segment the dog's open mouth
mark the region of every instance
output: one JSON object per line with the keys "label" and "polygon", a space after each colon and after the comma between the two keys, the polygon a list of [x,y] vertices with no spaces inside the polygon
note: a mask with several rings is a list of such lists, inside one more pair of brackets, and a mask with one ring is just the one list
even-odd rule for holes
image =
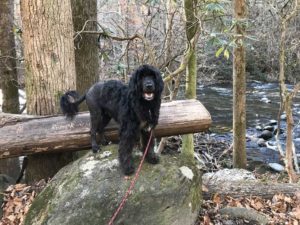
{"label": "dog's open mouth", "polygon": [[154,96],[154,93],[150,92],[149,93],[145,92],[143,94],[144,99],[148,101],[149,101],[153,100]]}

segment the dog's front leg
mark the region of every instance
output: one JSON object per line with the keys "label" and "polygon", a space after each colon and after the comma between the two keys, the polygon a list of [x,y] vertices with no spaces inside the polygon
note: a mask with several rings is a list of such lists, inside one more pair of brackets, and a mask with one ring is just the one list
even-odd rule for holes
{"label": "dog's front leg", "polygon": [[119,159],[121,167],[125,175],[130,175],[134,173],[134,164],[132,154],[133,148],[136,142],[138,126],[133,126],[133,124],[125,124],[121,125],[120,133],[119,152]]}
{"label": "dog's front leg", "polygon": [[150,132],[147,131],[143,129],[142,131],[141,129],[141,137],[142,151],[143,153],[146,149],[148,142],[150,141],[149,147],[146,157],[147,162],[151,163],[152,164],[157,164],[159,162],[159,158],[157,154],[154,151],[154,140],[153,136],[149,141],[150,136]]}
{"label": "dog's front leg", "polygon": [[134,146],[135,141],[133,140],[135,139],[130,137],[125,139],[123,138],[120,139],[119,148],[119,161],[124,174],[126,175],[130,175],[134,173],[135,167],[134,169],[134,164],[132,154],[132,150]]}
{"label": "dog's front leg", "polygon": [[150,109],[151,115],[151,117],[149,125],[152,129],[154,129],[158,123],[159,115],[160,111],[160,107],[161,101],[159,101],[157,105],[154,105],[156,106]]}

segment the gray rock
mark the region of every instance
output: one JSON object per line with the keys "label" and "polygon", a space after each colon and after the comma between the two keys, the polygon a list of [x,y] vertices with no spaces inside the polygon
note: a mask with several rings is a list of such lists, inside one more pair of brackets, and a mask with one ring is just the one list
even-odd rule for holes
{"label": "gray rock", "polygon": [[256,130],[261,131],[262,131],[262,127],[260,125],[256,125],[255,129],[256,127]]}
{"label": "gray rock", "polygon": [[259,100],[262,102],[267,103],[271,103],[271,100],[266,97],[264,97]]}
{"label": "gray rock", "polygon": [[[84,224],[93,225],[98,225],[107,224],[120,203],[122,198],[130,184],[131,179],[125,179],[120,169],[116,154],[116,146],[106,146],[105,150],[114,153],[111,155],[107,152],[104,154],[99,153],[94,156],[91,152],[59,171],[43,191],[37,197],[34,201],[25,220],[25,225],[35,225],[39,224],[48,225],[80,225]],[[114,224],[131,225],[143,224],[148,225],[192,225],[196,220],[201,201],[201,178],[199,171],[194,164],[190,162],[182,155],[166,155],[161,157],[160,163],[156,165],[152,165],[145,162],[137,182],[133,191],[121,212],[117,217]],[[141,157],[135,155],[135,165],[137,166]]]}
{"label": "gray rock", "polygon": [[259,138],[257,141],[257,145],[260,147],[266,147],[266,142],[263,138]]}
{"label": "gray rock", "polygon": [[274,126],[269,125],[264,127],[263,126],[263,130],[274,131]]}
{"label": "gray rock", "polygon": [[270,127],[271,126],[277,125],[277,120],[270,120],[269,123]]}
{"label": "gray rock", "polygon": [[251,223],[248,224],[253,224],[253,222],[255,222],[261,225],[269,224],[268,223],[268,218],[265,214],[258,212],[255,210],[251,208],[233,207],[226,207],[221,209],[220,208],[219,213],[222,215],[226,215],[230,217],[231,218],[238,218],[247,220]]}
{"label": "gray rock", "polygon": [[281,172],[285,170],[285,167],[280,164],[276,163],[268,163],[268,166],[275,171],[280,172]]}
{"label": "gray rock", "polygon": [[282,114],[280,117],[281,120],[285,120],[286,118],[286,114]]}
{"label": "gray rock", "polygon": [[273,137],[273,133],[272,132],[268,130],[265,130],[257,137],[262,138],[265,140],[267,140]]}
{"label": "gray rock", "polygon": [[202,177],[204,185],[206,183],[212,182],[214,184],[220,184],[220,185],[225,182],[239,181],[252,180],[256,180],[255,176],[251,172],[244,169],[223,169],[216,172],[206,173]]}

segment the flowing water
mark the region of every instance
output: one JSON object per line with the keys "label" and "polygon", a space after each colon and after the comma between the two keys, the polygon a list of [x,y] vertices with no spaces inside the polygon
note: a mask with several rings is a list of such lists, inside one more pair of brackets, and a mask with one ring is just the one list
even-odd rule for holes
{"label": "flowing water", "polygon": [[[256,129],[257,125],[263,126],[267,125],[271,120],[277,120],[278,115],[280,98],[279,95],[279,86],[275,83],[270,83],[252,82],[247,85],[246,104],[247,137],[257,137],[261,132]],[[203,86],[199,86],[197,90],[198,99],[202,102],[211,114],[213,122],[210,130],[212,131],[215,138],[222,140],[227,140],[231,141],[232,137],[232,84],[217,84],[219,85]],[[248,158],[256,161],[271,162],[279,162],[279,155],[277,151],[266,147],[259,147],[257,143],[247,139],[247,152]],[[293,112],[295,125],[294,132],[294,140],[297,152],[300,152],[300,128],[299,124],[300,118],[300,98],[298,95],[293,102]],[[283,146],[285,142],[285,132],[280,136]],[[273,137],[268,143],[275,145],[275,138]],[[285,121],[283,118],[281,127],[285,130]],[[293,85],[288,85],[289,90],[293,89]]]}

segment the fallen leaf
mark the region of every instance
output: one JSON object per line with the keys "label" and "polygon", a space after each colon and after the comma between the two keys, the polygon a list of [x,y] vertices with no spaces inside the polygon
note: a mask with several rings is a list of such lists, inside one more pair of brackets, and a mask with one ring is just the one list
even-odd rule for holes
{"label": "fallen leaf", "polygon": [[299,220],[300,220],[300,206],[298,206],[298,207],[293,209],[291,213],[290,211],[290,215]]}
{"label": "fallen leaf", "polygon": [[259,211],[260,210],[264,207],[263,203],[259,201],[253,201],[251,204],[251,205],[254,209]]}
{"label": "fallen leaf", "polygon": [[209,216],[207,215],[205,215],[203,219],[203,225],[210,225],[210,223],[211,221]]}
{"label": "fallen leaf", "polygon": [[214,193],[213,199],[213,203],[217,204],[217,205],[221,204],[222,201],[220,196],[217,192],[215,195]]}

